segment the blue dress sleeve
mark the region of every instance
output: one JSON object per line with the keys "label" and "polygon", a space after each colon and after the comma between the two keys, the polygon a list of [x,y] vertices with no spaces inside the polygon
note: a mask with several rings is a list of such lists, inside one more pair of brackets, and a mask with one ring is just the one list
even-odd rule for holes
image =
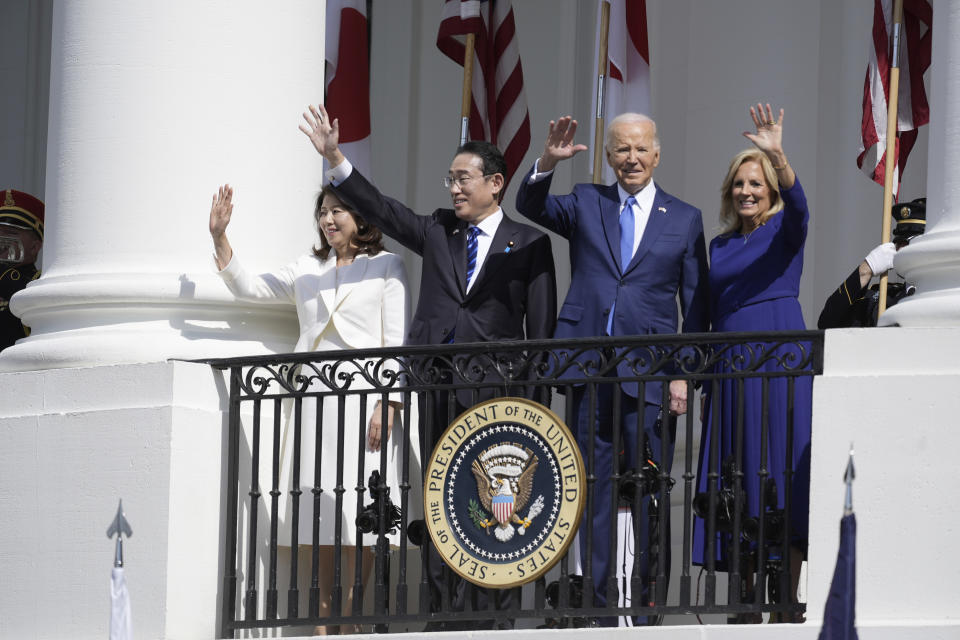
{"label": "blue dress sleeve", "polygon": [[796,248],[803,247],[806,238],[809,219],[809,211],[805,195],[799,179],[795,179],[794,185],[788,189],[780,188],[780,193],[784,206],[782,229],[787,244]]}

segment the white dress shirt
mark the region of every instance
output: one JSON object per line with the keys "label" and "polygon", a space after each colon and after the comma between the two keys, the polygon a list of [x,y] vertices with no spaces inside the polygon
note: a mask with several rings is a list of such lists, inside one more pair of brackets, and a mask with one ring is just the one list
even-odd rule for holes
{"label": "white dress shirt", "polygon": [[338,186],[342,182],[349,176],[353,169],[352,165],[348,159],[344,158],[343,162],[325,172],[325,176],[330,183],[334,186]]}
{"label": "white dress shirt", "polygon": [[488,216],[478,224],[469,226],[476,226],[479,230],[477,237],[478,248],[475,268],[471,278],[467,284],[466,291],[469,292],[475,282],[481,270],[490,248],[494,236],[504,216],[502,211],[499,207],[496,211]]}
{"label": "white dress shirt", "polygon": [[[642,238],[643,233],[647,224],[652,207],[656,192],[656,188],[652,178],[645,187],[633,195],[636,202],[633,206],[635,228],[634,229],[633,245],[631,256],[635,255]],[[622,213],[625,207],[626,201],[631,195],[618,184],[617,187],[620,200],[620,213]]]}

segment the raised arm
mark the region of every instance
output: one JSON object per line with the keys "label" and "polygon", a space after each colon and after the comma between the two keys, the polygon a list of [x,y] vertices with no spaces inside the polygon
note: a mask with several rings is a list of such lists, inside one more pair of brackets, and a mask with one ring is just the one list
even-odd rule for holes
{"label": "raised arm", "polygon": [[782,146],[782,137],[784,114],[783,108],[779,109],[779,117],[775,119],[771,106],[767,102],[765,112],[763,105],[759,103],[754,107],[750,106],[750,113],[756,128],[756,133],[742,132],[755,146],[766,154],[776,172],[780,185],[784,189],[790,189],[794,184],[796,177]]}
{"label": "raised arm", "polygon": [[232,248],[228,240],[225,232],[232,215],[233,206],[232,202],[233,188],[226,184],[220,187],[217,193],[213,195],[210,213],[209,230],[213,240],[215,251],[215,258],[218,268],[222,270],[229,264],[233,254]]}
{"label": "raised arm", "polygon": [[233,206],[232,200],[233,190],[229,185],[222,185],[213,197],[210,214],[209,229],[214,242],[215,260],[220,276],[233,294],[240,298],[258,302],[271,302],[278,299],[294,302],[294,286],[295,274],[292,266],[285,267],[278,272],[255,275],[248,273],[236,258],[225,232],[232,216]]}
{"label": "raised arm", "polygon": [[384,233],[418,254],[423,255],[426,232],[431,220],[428,216],[420,216],[398,201],[384,195],[358,171],[354,169],[339,148],[339,123],[337,119],[331,121],[323,105],[310,105],[303,115],[305,123],[298,127],[308,137],[316,150],[324,157],[332,171],[331,185],[341,200]]}
{"label": "raised arm", "polygon": [[516,210],[526,218],[551,230],[565,238],[569,238],[576,224],[576,199],[572,196],[550,196],[549,192],[553,170],[560,161],[568,159],[588,148],[583,144],[572,144],[578,123],[569,116],[564,116],[555,121],[551,120],[543,153],[536,163],[536,173],[531,170],[521,183],[516,198]]}

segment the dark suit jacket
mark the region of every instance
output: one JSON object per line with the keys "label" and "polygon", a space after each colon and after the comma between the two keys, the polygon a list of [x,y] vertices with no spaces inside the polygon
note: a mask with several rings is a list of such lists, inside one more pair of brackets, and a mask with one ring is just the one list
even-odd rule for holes
{"label": "dark suit jacket", "polygon": [[[652,210],[637,250],[628,266],[620,265],[619,193],[616,185],[577,184],[571,194],[561,196],[549,195],[550,177],[531,185],[529,181],[532,170],[523,179],[517,197],[517,209],[521,214],[568,239],[572,277],[570,288],[559,314],[555,337],[560,338],[604,336],[612,301],[616,300],[612,335],[674,334],[678,329],[677,298],[679,293],[684,332],[708,331],[708,300],[707,263],[701,211],[657,188]],[[660,384],[647,385],[646,401],[660,403]],[[636,397],[636,384],[626,384],[623,390]],[[627,367],[622,365],[620,375],[630,375]]]}
{"label": "dark suit jacket", "polygon": [[334,188],[339,198],[386,234],[421,256],[423,260],[419,300],[408,336],[408,343],[414,345],[441,344],[453,330],[456,343],[550,338],[554,330],[557,304],[555,270],[549,236],[535,228],[504,217],[495,234],[483,265],[470,292],[466,293],[466,222],[458,218],[452,209],[438,209],[430,215],[418,215],[401,203],[382,194],[355,169],[347,179]]}

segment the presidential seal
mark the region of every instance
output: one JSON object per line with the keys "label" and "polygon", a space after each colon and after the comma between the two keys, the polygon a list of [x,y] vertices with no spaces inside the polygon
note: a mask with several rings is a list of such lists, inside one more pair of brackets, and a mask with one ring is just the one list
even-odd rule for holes
{"label": "presidential seal", "polygon": [[424,501],[427,527],[434,545],[450,567],[466,580],[485,587],[508,588],[531,582],[545,573],[563,556],[575,535],[585,500],[585,477],[579,449],[567,426],[551,411],[539,403],[521,398],[509,397],[482,402],[462,414],[447,428],[430,457],[424,484]]}

